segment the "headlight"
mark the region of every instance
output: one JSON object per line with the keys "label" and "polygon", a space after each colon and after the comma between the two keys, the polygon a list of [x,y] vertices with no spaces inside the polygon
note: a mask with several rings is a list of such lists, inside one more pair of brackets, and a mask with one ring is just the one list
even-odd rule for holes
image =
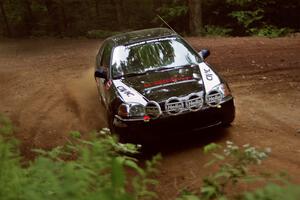
{"label": "headlight", "polygon": [[139,104],[132,104],[130,105],[129,116],[132,117],[143,117],[145,114],[145,109],[143,105]]}
{"label": "headlight", "polygon": [[118,113],[119,116],[128,118],[129,117],[143,117],[145,114],[145,110],[144,106],[138,103],[124,103],[119,106]]}
{"label": "headlight", "polygon": [[221,84],[217,86],[217,90],[218,90],[223,94],[223,98],[227,97],[227,96],[231,95],[231,92],[227,84],[225,83],[221,83]]}

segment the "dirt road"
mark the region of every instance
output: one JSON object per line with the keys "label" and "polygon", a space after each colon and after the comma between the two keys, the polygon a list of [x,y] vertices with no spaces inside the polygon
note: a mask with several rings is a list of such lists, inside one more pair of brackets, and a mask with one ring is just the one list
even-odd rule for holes
{"label": "dirt road", "polygon": [[[295,182],[300,183],[300,36],[296,37],[271,39],[263,38],[187,38],[197,50],[208,47],[212,53],[208,60],[225,78],[231,86],[235,97],[237,113],[235,122],[227,129],[210,130],[205,133],[189,136],[185,139],[173,137],[159,144],[154,144],[163,155],[164,159],[162,163],[159,179],[162,185],[156,189],[162,199],[174,199],[178,191],[184,187],[195,188],[200,182],[202,177],[210,172],[201,166],[208,160],[201,152],[201,146],[213,141],[220,143],[230,140],[238,144],[244,144],[248,143],[256,146],[272,148],[272,157],[260,168],[277,171],[281,170],[288,171],[293,177]],[[102,108],[97,100],[97,95],[93,77],[93,66],[96,52],[102,41],[82,39],[78,40],[68,39],[33,39],[29,40],[0,40],[0,111],[10,117],[18,128],[17,135],[23,142],[22,150],[29,157],[31,148],[49,148],[64,143],[68,131],[75,130],[86,132],[106,126]]]}

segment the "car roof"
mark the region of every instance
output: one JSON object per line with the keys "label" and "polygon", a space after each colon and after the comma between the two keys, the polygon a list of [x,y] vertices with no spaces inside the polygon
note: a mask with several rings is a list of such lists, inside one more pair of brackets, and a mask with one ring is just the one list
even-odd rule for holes
{"label": "car roof", "polygon": [[148,40],[156,38],[158,38],[170,36],[177,36],[177,34],[173,31],[169,29],[165,28],[153,28],[149,29],[146,29],[129,32],[123,33],[116,35],[110,37],[105,40],[108,40],[113,41],[115,47],[116,46],[126,45],[130,44]]}

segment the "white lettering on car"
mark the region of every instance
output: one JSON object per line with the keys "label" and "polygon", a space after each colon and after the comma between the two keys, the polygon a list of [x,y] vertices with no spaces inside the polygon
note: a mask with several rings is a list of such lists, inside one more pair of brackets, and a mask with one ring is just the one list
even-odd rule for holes
{"label": "white lettering on car", "polygon": [[219,85],[221,82],[219,78],[210,67],[205,64],[205,62],[203,62],[199,64],[199,67],[201,74],[202,75],[206,93],[207,93],[212,90],[215,86]]}
{"label": "white lettering on car", "polygon": [[204,69],[205,75],[207,80],[212,81],[213,79],[213,74],[211,73],[211,69]]}
{"label": "white lettering on car", "polygon": [[143,105],[146,105],[147,103],[147,102],[144,96],[142,95],[137,91],[133,88],[125,84],[122,80],[118,79],[119,80],[114,80],[112,81],[122,99],[125,101],[123,102],[137,102]]}
{"label": "white lettering on car", "polygon": [[134,94],[122,86],[117,86],[117,89],[122,93],[123,93],[129,97],[132,96],[134,96]]}

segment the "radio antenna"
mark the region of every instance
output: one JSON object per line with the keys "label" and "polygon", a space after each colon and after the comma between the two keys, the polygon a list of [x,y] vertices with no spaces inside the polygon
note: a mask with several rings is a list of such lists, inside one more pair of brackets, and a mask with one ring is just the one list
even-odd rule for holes
{"label": "radio antenna", "polygon": [[159,15],[157,15],[157,16],[164,24],[168,26],[168,28],[170,28],[175,34],[176,32],[163,18]]}

